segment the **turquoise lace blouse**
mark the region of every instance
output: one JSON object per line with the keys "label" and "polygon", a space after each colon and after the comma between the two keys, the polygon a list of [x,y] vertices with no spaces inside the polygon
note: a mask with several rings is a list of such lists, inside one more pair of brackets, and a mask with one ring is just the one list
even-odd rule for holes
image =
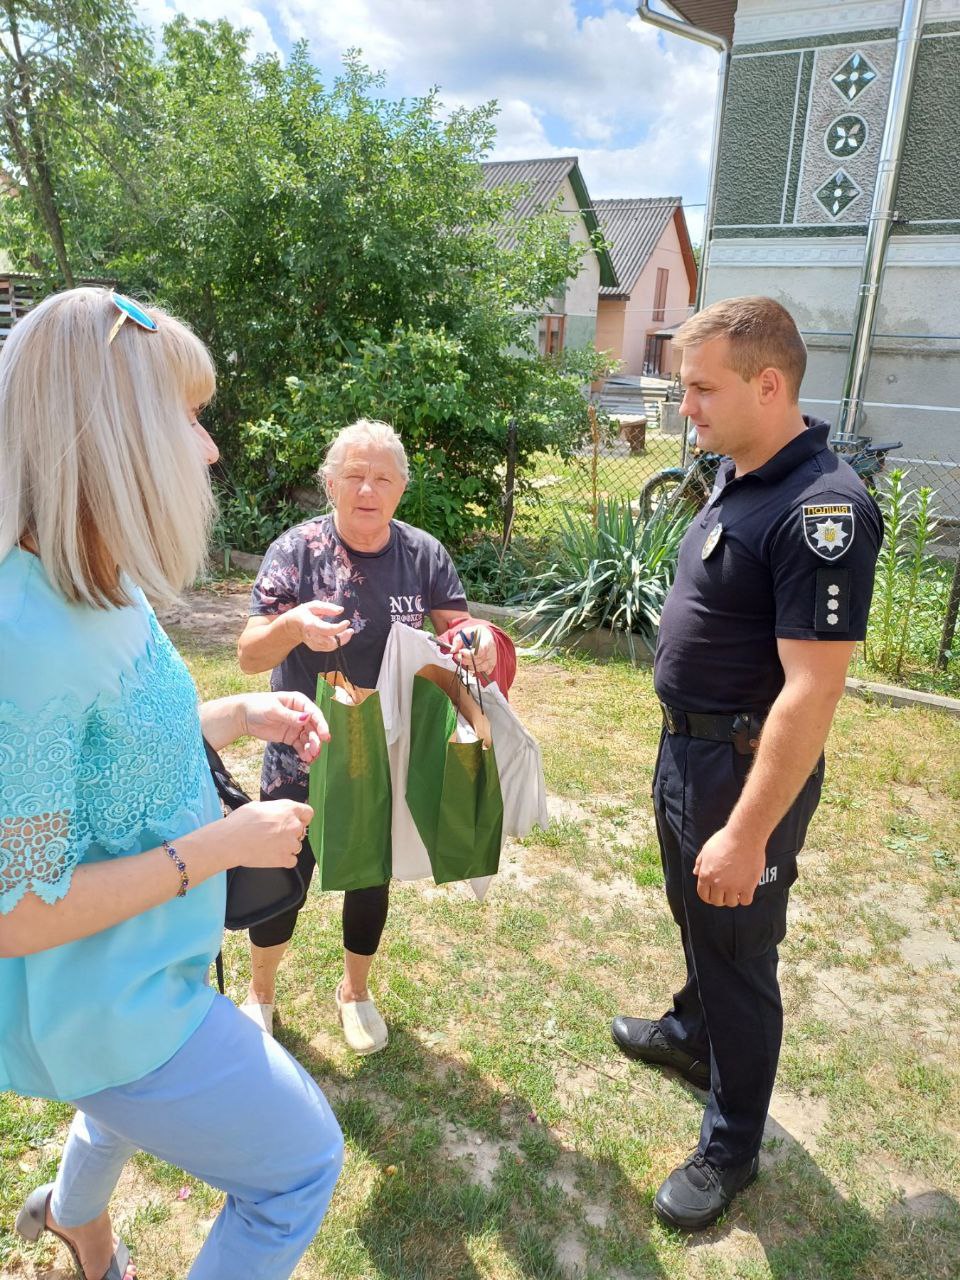
{"label": "turquoise lace blouse", "polygon": [[[131,607],[98,609],[68,603],[51,585],[38,558],[15,548],[0,563],[0,914],[8,914],[29,891],[50,905],[67,895],[76,865],[137,854],[222,816],[203,750],[196,692],[190,675],[139,590]],[[224,917],[225,877],[217,876],[152,910],[88,938],[20,958],[0,959],[0,1086],[26,1095],[70,1100],[140,1078],[172,1057],[202,1021],[214,996],[205,979],[219,947]]]}

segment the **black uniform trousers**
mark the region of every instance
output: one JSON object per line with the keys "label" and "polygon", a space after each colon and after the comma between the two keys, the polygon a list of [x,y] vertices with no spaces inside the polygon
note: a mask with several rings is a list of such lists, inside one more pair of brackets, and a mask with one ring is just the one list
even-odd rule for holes
{"label": "black uniform trousers", "polygon": [[767,844],[767,868],[750,906],[716,907],[698,898],[694,862],[706,840],[725,824],[743,788],[752,758],[738,754],[732,744],[715,743],[664,732],[654,777],[653,797],[668,903],[681,933],[688,979],[658,1024],[669,1042],[711,1065],[711,1086],[697,1149],[718,1168],[727,1168],[751,1159],[759,1150],[777,1068],[784,1019],[777,975],[779,945],[785,935],[788,892],[797,875],[797,856],[819,799],[823,775],[823,758]]}

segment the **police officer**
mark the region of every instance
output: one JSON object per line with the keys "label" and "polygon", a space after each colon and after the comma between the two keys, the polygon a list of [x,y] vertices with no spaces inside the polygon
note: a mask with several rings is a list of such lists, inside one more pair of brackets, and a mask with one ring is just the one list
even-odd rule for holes
{"label": "police officer", "polygon": [[754,1178],[780,1050],[783,1017],[777,974],[778,946],[785,934],[788,891],[797,876],[797,857],[822,789],[824,745],[855,643],[865,635],[882,524],[876,505],[853,470],[827,447],[829,425],[802,417],[797,398],[806,363],[804,343],[789,313],[771,298],[749,297],[718,302],[685,322],[673,339],[682,353],[683,411],[695,423],[699,446],[725,456],[710,501],[689,527],[680,548],[676,579],[663,610],[655,663],[655,687],[665,716],[653,793],[667,898],[682,939],[688,979],[660,1020],[620,1016],[613,1021],[612,1037],[626,1055],[646,1063],[671,1066],[709,1092],[697,1151],[667,1177],[655,1196],[655,1212],[670,1225],[691,1231],[709,1226]]}

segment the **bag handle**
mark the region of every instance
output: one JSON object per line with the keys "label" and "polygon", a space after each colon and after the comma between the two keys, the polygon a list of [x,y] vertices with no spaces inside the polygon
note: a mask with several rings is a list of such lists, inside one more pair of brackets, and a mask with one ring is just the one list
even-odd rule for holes
{"label": "bag handle", "polygon": [[[457,695],[456,706],[459,713],[460,699],[460,691],[464,690],[473,697],[473,690],[470,683],[470,671],[457,663],[457,668],[455,673],[457,686]],[[482,700],[481,684],[478,673],[474,670],[474,675],[476,687],[476,696],[481,714],[485,716]]]}
{"label": "bag handle", "polygon": [[339,684],[348,693],[354,705],[359,705],[367,695],[367,691],[361,692],[351,678],[347,664],[344,649],[338,635],[336,641],[336,648],[333,652],[333,668],[324,673],[324,677],[335,689]]}
{"label": "bag handle", "polygon": [[459,678],[457,671],[437,664],[429,663],[421,667],[414,675],[425,679],[436,685],[452,703],[457,714],[467,721],[474,730],[486,750],[492,745],[492,732],[488,718],[475,698],[468,682]]}

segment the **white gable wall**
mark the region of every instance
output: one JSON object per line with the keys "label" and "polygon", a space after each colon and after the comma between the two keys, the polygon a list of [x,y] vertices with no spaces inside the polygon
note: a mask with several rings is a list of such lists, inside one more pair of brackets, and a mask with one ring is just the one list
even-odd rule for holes
{"label": "white gable wall", "polygon": [[566,347],[579,348],[595,341],[598,292],[600,281],[600,269],[598,257],[590,244],[589,234],[580,211],[580,206],[568,178],[563,183],[561,208],[569,217],[571,243],[587,245],[587,249],[581,260],[581,268],[577,277],[568,283],[563,309],[566,316],[564,343]]}

